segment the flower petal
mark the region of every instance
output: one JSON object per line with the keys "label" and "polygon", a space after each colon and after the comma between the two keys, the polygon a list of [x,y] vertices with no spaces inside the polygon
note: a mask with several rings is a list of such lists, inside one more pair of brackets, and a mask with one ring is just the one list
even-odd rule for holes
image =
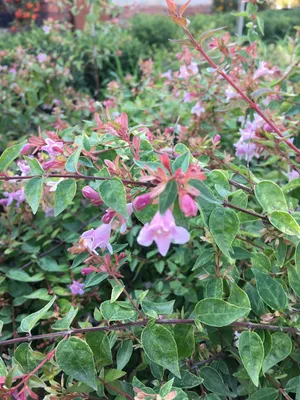
{"label": "flower petal", "polygon": [[177,244],[183,244],[187,243],[190,239],[190,235],[188,231],[185,228],[181,227],[176,227],[176,228],[173,233],[172,238],[174,243]]}
{"label": "flower petal", "polygon": [[159,253],[163,256],[164,256],[168,253],[169,247],[170,249],[171,240],[169,236],[164,236],[157,238],[157,236],[154,240],[157,245]]}

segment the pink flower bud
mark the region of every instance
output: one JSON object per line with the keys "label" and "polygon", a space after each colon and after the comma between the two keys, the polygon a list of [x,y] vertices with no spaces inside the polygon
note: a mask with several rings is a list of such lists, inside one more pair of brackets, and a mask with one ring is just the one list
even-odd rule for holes
{"label": "pink flower bud", "polygon": [[198,209],[197,205],[190,195],[189,194],[185,194],[181,196],[179,196],[179,205],[181,210],[187,218],[188,217],[192,217],[197,215]]}
{"label": "pink flower bud", "polygon": [[86,198],[90,200],[93,205],[99,206],[103,203],[99,193],[97,192],[89,186],[85,186],[82,190],[82,195]]}
{"label": "pink flower bud", "polygon": [[121,252],[118,256],[118,260],[120,260],[126,258],[126,253],[125,252]]}
{"label": "pink flower bud", "polygon": [[263,126],[264,131],[268,132],[272,132],[273,130],[270,125],[266,123],[265,125],[264,123],[264,128]]}
{"label": "pink flower bud", "polygon": [[92,267],[86,267],[81,270],[82,275],[87,275],[92,273],[93,271],[94,273],[94,268]]}
{"label": "pink flower bud", "polygon": [[105,224],[109,224],[111,222],[115,215],[116,214],[115,211],[111,210],[107,211],[109,212],[106,212],[102,218],[102,222]]}
{"label": "pink flower bud", "polygon": [[150,194],[149,193],[145,193],[147,194],[144,194],[135,198],[132,204],[133,204],[133,206],[137,211],[141,211],[144,208],[150,204],[151,200]]}
{"label": "pink flower bud", "polygon": [[213,144],[215,144],[215,145],[219,143],[221,139],[221,136],[218,134],[214,136],[212,142],[213,140]]}
{"label": "pink flower bud", "polygon": [[26,143],[21,151],[21,155],[25,155],[31,153],[34,147],[34,145],[33,147],[30,143]]}

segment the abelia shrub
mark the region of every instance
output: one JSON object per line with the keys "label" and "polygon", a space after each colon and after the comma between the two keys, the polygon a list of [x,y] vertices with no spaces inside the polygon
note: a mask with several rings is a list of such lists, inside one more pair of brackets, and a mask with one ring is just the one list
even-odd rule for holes
{"label": "abelia shrub", "polygon": [[[2,211],[1,244],[3,248],[0,287],[2,307],[0,314],[1,323],[0,394],[5,399],[73,399],[77,398],[158,399],[290,399],[299,397],[300,386],[298,341],[299,325],[300,267],[299,164],[300,150],[297,146],[297,126],[294,111],[274,108],[272,104],[288,99],[291,107],[297,106],[298,97],[292,92],[297,84],[297,68],[282,73],[258,58],[254,40],[263,26],[255,19],[256,1],[248,2],[246,14],[252,20],[247,44],[232,43],[227,35],[215,40],[216,31],[204,33],[200,39],[195,39],[183,14],[189,2],[178,8],[174,0],[167,0],[170,16],[183,30],[187,38],[179,42],[185,46],[178,57],[182,63],[178,71],[159,72],[154,78],[151,63],[143,64],[142,85],[156,88],[156,79],[165,83],[164,95],[173,96],[184,110],[185,126],[180,133],[174,125],[160,128],[155,113],[153,124],[141,123],[124,111],[115,112],[119,101],[115,92],[104,110],[93,113],[93,119],[84,121],[84,129],[78,126],[41,131],[4,150],[0,157],[1,203]],[[222,116],[217,115],[211,103],[223,106]],[[223,124],[236,133],[228,138]],[[210,54],[217,51],[219,63]],[[117,88],[116,82],[110,84],[113,93]],[[202,132],[215,123],[215,128],[208,132]],[[250,70],[244,62],[251,59]]]}

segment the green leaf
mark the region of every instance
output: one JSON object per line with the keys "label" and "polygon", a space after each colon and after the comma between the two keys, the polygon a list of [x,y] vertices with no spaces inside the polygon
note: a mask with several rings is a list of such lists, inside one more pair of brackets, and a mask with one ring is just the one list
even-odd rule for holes
{"label": "green leaf", "polygon": [[0,356],[0,376],[3,377],[7,376],[8,372],[5,364],[2,358]]}
{"label": "green leaf", "polygon": [[36,214],[37,211],[39,206],[40,201],[42,197],[43,186],[44,180],[42,177],[37,177],[31,179],[26,183],[24,192],[25,194],[26,199],[32,210],[33,214]]}
{"label": "green leaf", "polygon": [[270,216],[269,219],[272,225],[280,231],[288,235],[295,235],[300,236],[300,227],[294,218],[289,213],[281,211],[273,211]]}
{"label": "green leaf", "polygon": [[65,165],[65,168],[68,172],[75,173],[77,172],[77,167],[78,163],[82,148],[80,146],[78,149],[74,151],[68,159]]}
{"label": "green leaf", "polygon": [[19,155],[24,146],[27,142],[28,141],[23,141],[22,143],[18,144],[17,144],[6,149],[5,149],[0,158],[0,172],[4,172],[9,166]]}
{"label": "green leaf", "polygon": [[285,197],[283,192],[279,186],[273,182],[265,180],[257,184],[254,189],[256,197],[258,201],[264,210],[269,214],[275,211],[283,211],[287,212],[288,209]]}
{"label": "green leaf", "polygon": [[266,357],[263,363],[262,369],[263,373],[267,372],[268,370],[286,358],[291,353],[292,349],[292,342],[289,336],[283,332],[276,332],[271,335],[271,348]]}
{"label": "green leaf", "polygon": [[178,193],[177,182],[173,180],[168,182],[165,189],[161,195],[159,197],[159,210],[161,215],[165,214],[165,213],[175,201]]}
{"label": "green leaf", "polygon": [[27,343],[21,343],[17,348],[14,354],[14,357],[22,367],[24,371],[25,375],[31,372],[35,369],[38,364],[32,353],[33,353],[31,346]]}
{"label": "green leaf", "polygon": [[44,258],[39,259],[38,264],[42,270],[46,271],[47,272],[64,272],[68,271],[68,267],[66,264],[62,265],[58,265],[58,264],[54,258],[49,256],[42,257]]}
{"label": "green leaf", "polygon": [[125,371],[121,371],[116,369],[111,369],[106,372],[105,373],[104,381],[107,383],[113,382],[117,380],[123,376],[127,374],[126,373]]}
{"label": "green leaf", "polygon": [[148,326],[144,328],[141,336],[141,340],[143,348],[149,359],[167,369],[171,372],[177,377],[181,377],[179,369],[178,360],[178,353],[177,346],[175,340],[170,331],[166,328],[157,324],[152,326]]}
{"label": "green leaf", "polygon": [[190,325],[175,325],[174,330],[174,338],[176,342],[178,351],[178,356],[180,360],[189,357],[194,353],[195,349],[195,343],[194,326]]}
{"label": "green leaf", "polygon": [[110,299],[111,303],[112,303],[116,301],[122,293],[124,289],[124,286],[122,281],[118,281],[122,284],[121,285],[116,282],[115,280],[111,279],[108,280],[112,287],[111,300]]}
{"label": "green leaf", "polygon": [[273,309],[278,311],[283,310],[287,307],[287,297],[285,292],[282,286],[278,281],[271,277],[267,274],[263,273],[259,270],[253,268],[252,270],[255,276],[256,281],[256,285],[258,293],[265,303]]}
{"label": "green leaf", "polygon": [[105,181],[100,184],[99,190],[101,197],[107,206],[113,209],[118,213],[127,219],[128,217],[126,198],[126,192],[124,186],[122,182],[119,178],[113,178],[113,179]]}
{"label": "green leaf", "polygon": [[300,276],[300,241],[297,245],[295,253],[295,267],[297,271],[297,272]]}
{"label": "green leaf", "polygon": [[121,370],[126,366],[130,359],[132,355],[133,351],[133,345],[131,340],[126,340],[122,342],[118,350],[117,355],[117,369],[120,370]]}
{"label": "green leaf", "polygon": [[277,399],[279,393],[277,389],[268,387],[266,387],[260,389],[254,393],[249,397],[248,396],[248,400],[273,400]]}
{"label": "green leaf", "polygon": [[195,308],[195,312],[200,321],[205,324],[211,326],[220,327],[228,325],[235,321],[248,315],[251,309],[247,308],[239,307],[233,304],[228,303],[221,299],[208,298],[202,300],[198,302]]}
{"label": "green leaf", "polygon": [[[129,320],[135,318],[137,314],[135,310],[126,307],[126,304],[123,302],[117,302],[111,303],[110,301],[106,301],[102,303],[101,304],[100,309],[104,319],[108,321],[114,321]],[[122,307],[123,303],[125,307]]]}
{"label": "green leaf", "polygon": [[59,366],[66,374],[71,376],[75,379],[86,384],[94,389],[98,388],[97,387],[95,375],[95,368],[92,351],[86,342],[76,337],[71,337],[71,338],[62,340],[58,345],[56,349],[56,360]]}
{"label": "green leaf", "polygon": [[157,303],[147,300],[143,300],[141,304],[144,313],[149,313],[150,311],[154,311],[158,314],[164,315],[168,315],[173,313],[173,309],[175,301],[176,300],[174,300],[167,302]]}
{"label": "green leaf", "polygon": [[28,164],[30,168],[30,171],[31,175],[42,175],[44,174],[44,170],[42,166],[40,165],[39,161],[35,158],[31,158],[24,156],[24,158]]}
{"label": "green leaf", "polygon": [[218,371],[211,367],[207,366],[200,369],[200,375],[204,380],[203,384],[208,390],[212,391],[215,395],[228,396],[229,398],[236,397],[236,395],[229,390],[227,386],[224,382],[221,376],[218,372]]}
{"label": "green leaf", "polygon": [[228,303],[233,304],[239,307],[241,307],[247,309],[251,309],[251,305],[248,297],[245,291],[240,288],[236,283],[233,283],[232,286],[229,298],[228,299]]}
{"label": "green leaf", "polygon": [[267,312],[266,311],[265,304],[259,295],[258,292],[251,284],[247,283],[246,286],[246,292],[250,301],[252,311],[258,316],[260,316]]}
{"label": "green leaf", "polygon": [[204,291],[204,298],[222,298],[223,294],[223,279],[220,277],[213,277],[209,279],[208,278],[205,282]]}
{"label": "green leaf", "polygon": [[271,263],[269,258],[263,253],[254,253],[251,259],[252,264],[252,268],[258,269],[261,271],[267,273],[265,272],[271,271]]}
{"label": "green leaf", "polygon": [[209,225],[210,231],[217,245],[220,249],[226,256],[230,258],[229,250],[230,250],[233,241],[239,229],[239,220],[237,215],[233,210],[219,207],[218,207],[213,210],[211,215],[209,219]]}
{"label": "green leaf", "polygon": [[300,376],[296,376],[296,377],[291,378],[287,383],[284,388],[286,392],[289,392],[296,393],[297,389],[300,384]]}
{"label": "green leaf", "polygon": [[256,19],[258,26],[259,29],[262,35],[264,36],[264,19],[260,17],[257,16]]}
{"label": "green leaf", "polygon": [[54,217],[58,216],[61,212],[65,210],[72,201],[76,193],[77,185],[76,180],[74,179],[66,179],[62,181],[57,185],[57,186],[55,194],[54,211]]}
{"label": "green leaf", "polygon": [[43,273],[38,273],[32,276],[31,276],[26,272],[22,270],[18,269],[11,269],[7,271],[6,276],[10,279],[22,282],[36,282],[44,280],[45,278]]}
{"label": "green leaf", "polygon": [[300,276],[295,267],[291,265],[289,265],[288,268],[288,279],[289,283],[297,297],[300,297]]}
{"label": "green leaf", "polygon": [[54,296],[43,308],[34,313],[29,315],[23,319],[22,319],[20,327],[21,331],[30,333],[31,331],[40,319],[42,319],[47,312],[52,306],[55,300],[56,300],[56,296]]}
{"label": "green leaf", "polygon": [[53,330],[65,330],[69,329],[72,323],[78,312],[79,308],[74,308],[72,305],[66,316],[59,320],[54,323],[52,327]]}
{"label": "green leaf", "polygon": [[222,201],[218,200],[208,186],[203,183],[202,181],[194,179],[191,179],[189,183],[194,187],[200,192],[199,197],[196,199],[198,200],[202,199],[209,203],[219,205],[223,204],[222,203]]}
{"label": "green leaf", "polygon": [[175,377],[173,385],[174,387],[183,388],[187,389],[196,387],[202,384],[204,379],[200,377],[195,375],[188,371],[184,370],[180,370],[181,375],[181,379]]}
{"label": "green leaf", "polygon": [[263,362],[264,358],[264,350],[263,343],[261,339],[257,333],[248,331],[249,332],[244,332],[240,335],[238,343],[238,348],[242,362],[252,381],[254,385],[258,387],[259,383],[259,377]]}
{"label": "green leaf", "polygon": [[189,166],[189,163],[191,155],[189,151],[188,151],[176,158],[172,165],[172,169],[173,173],[177,171],[180,167],[182,171],[182,172],[186,172]]}
{"label": "green leaf", "polygon": [[99,364],[102,367],[112,364],[112,356],[109,339],[106,333],[99,331],[97,332],[88,332],[85,337],[85,339],[92,351],[97,365]]}

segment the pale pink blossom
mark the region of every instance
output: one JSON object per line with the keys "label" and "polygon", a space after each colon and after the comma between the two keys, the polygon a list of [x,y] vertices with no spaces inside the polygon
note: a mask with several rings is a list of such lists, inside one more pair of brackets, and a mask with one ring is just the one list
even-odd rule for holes
{"label": "pale pink blossom", "polygon": [[183,99],[184,103],[188,103],[192,101],[193,101],[194,97],[193,93],[185,92],[184,91],[184,95]]}
{"label": "pale pink blossom", "polygon": [[188,79],[190,76],[190,74],[186,65],[182,65],[180,68],[180,69],[178,77],[181,79]]}
{"label": "pale pink blossom", "polygon": [[266,62],[262,61],[259,64],[259,66],[255,73],[254,72],[253,79],[255,80],[262,76],[266,75],[270,75],[274,74],[274,70],[271,69],[266,66],[267,64]]}
{"label": "pale pink blossom", "polygon": [[232,99],[235,99],[239,97],[239,94],[231,87],[233,86],[228,86],[225,91],[226,99],[227,102]]}
{"label": "pale pink blossom", "polygon": [[191,113],[197,115],[199,118],[201,114],[203,112],[205,112],[205,110],[202,106],[199,100],[193,108],[192,107]]}
{"label": "pale pink blossom", "polygon": [[214,136],[212,140],[215,145],[219,143],[221,139],[221,136],[218,134]]}
{"label": "pale pink blossom", "polygon": [[162,74],[161,76],[162,78],[166,78],[170,81],[172,81],[173,77],[172,76],[172,71],[170,68],[167,72]]}
{"label": "pale pink blossom", "polygon": [[30,170],[30,168],[28,164],[24,161],[18,161],[17,164],[20,171],[22,172],[21,176],[25,176],[29,174]]}
{"label": "pale pink blossom", "polygon": [[255,143],[248,142],[237,142],[237,143],[233,145],[236,147],[236,154],[239,159],[245,158],[246,161],[248,161],[252,160],[253,157],[259,157],[259,155],[256,150],[257,150],[257,147]]}
{"label": "pale pink blossom", "polygon": [[37,58],[39,62],[39,63],[43,63],[45,60],[46,62],[47,56],[45,53],[41,53],[39,54],[38,54]]}
{"label": "pale pink blossom", "polygon": [[43,30],[45,34],[49,34],[51,30],[52,29],[48,26],[43,26],[42,29]]}
{"label": "pale pink blossom", "polygon": [[190,238],[190,234],[186,229],[182,227],[176,226],[174,218],[172,212],[168,209],[164,215],[162,215],[158,212],[157,212],[151,222],[146,224],[141,230],[137,239],[137,240],[140,245],[148,247],[154,242],[156,243],[159,252],[162,256],[166,255],[170,247],[171,243],[180,244],[184,244],[188,242]]}
{"label": "pale pink blossom", "polygon": [[289,181],[291,181],[297,178],[299,178],[300,175],[299,174],[296,170],[291,170],[288,174]]}
{"label": "pale pink blossom", "polygon": [[198,212],[198,208],[196,203],[193,199],[189,194],[185,193],[185,194],[179,196],[179,205],[181,210],[187,218],[188,217],[192,217],[196,216]]}
{"label": "pale pink blossom", "polygon": [[111,224],[102,224],[96,229],[92,229],[85,232],[80,236],[82,237],[84,246],[93,252],[96,253],[96,248],[100,247],[103,251],[106,247],[112,255],[113,251],[111,244],[109,243],[111,232]]}
{"label": "pale pink blossom", "polygon": [[13,201],[16,201],[16,207],[19,208],[21,203],[25,201],[26,198],[24,192],[23,188],[13,192],[4,192],[3,194],[6,198],[7,199],[2,199],[0,200],[0,204],[4,205],[9,206],[11,205]]}
{"label": "pale pink blossom", "polygon": [[41,150],[46,151],[49,155],[51,159],[55,158],[57,156],[63,153],[64,149],[63,150],[64,146],[63,142],[56,142],[53,140],[49,138],[45,138],[47,139],[45,140],[47,144],[41,147]]}
{"label": "pale pink blossom", "polygon": [[84,290],[83,290],[85,285],[78,282],[74,280],[73,281],[72,285],[69,285],[69,287],[72,293],[72,295],[82,295],[84,294]]}

